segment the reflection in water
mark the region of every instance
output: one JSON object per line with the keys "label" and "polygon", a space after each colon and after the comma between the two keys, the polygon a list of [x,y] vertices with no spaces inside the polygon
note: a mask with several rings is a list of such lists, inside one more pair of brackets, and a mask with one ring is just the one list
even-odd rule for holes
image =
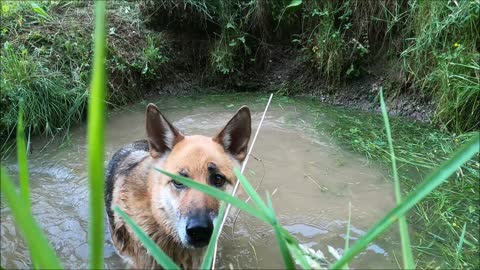
{"label": "reflection in water", "polygon": [[[327,247],[332,246],[341,253],[345,244],[348,210],[348,202],[352,202],[352,214],[350,239],[352,243],[364,234],[367,229],[384,215],[394,204],[392,188],[385,180],[383,171],[366,165],[365,159],[339,149],[329,138],[315,132],[307,108],[299,102],[288,104],[280,104],[274,100],[266,118],[246,171],[246,176],[258,190],[259,194],[274,193],[272,200],[281,224],[305,245],[329,255]],[[88,254],[87,234],[88,226],[88,191],[87,187],[85,127],[79,127],[72,133],[70,146],[57,147],[53,146],[40,153],[36,152],[31,156],[30,164],[32,203],[34,214],[67,268],[87,268]],[[233,227],[233,217],[225,228],[220,243],[218,268],[278,268],[283,266],[271,228],[241,212]],[[255,131],[263,110],[264,100],[247,99],[236,96],[220,102],[212,102],[208,99],[164,98],[155,102],[162,111],[176,126],[187,134],[214,135],[241,105],[248,104],[252,110],[253,126]],[[112,112],[108,120],[106,145],[107,159],[123,145],[145,137],[144,112],[145,102],[122,110]],[[25,244],[14,224],[9,210],[1,201],[1,261],[4,268],[31,268]],[[355,268],[397,268],[393,253],[399,254],[394,233],[387,233],[370,246],[349,265]],[[110,268],[121,268],[125,266],[115,252],[106,229],[105,267]],[[17,168],[13,159],[6,163],[11,174],[16,176]],[[326,115],[322,123],[329,123]]]}

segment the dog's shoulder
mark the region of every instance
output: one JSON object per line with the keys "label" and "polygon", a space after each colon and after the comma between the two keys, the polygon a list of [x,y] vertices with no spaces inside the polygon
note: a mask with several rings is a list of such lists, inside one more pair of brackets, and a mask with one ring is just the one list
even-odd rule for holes
{"label": "dog's shoulder", "polygon": [[[108,164],[106,172],[105,191],[105,205],[110,224],[113,225],[113,212],[111,208],[113,201],[114,194],[116,189],[123,189],[125,185],[129,185],[129,179],[146,182],[146,179],[141,179],[146,177],[142,171],[147,171],[137,167],[147,159],[150,157],[148,150],[148,144],[146,140],[140,140],[142,141],[137,141],[123,147],[114,154]],[[141,188],[137,185],[131,185],[137,188]],[[135,174],[135,176],[131,176]]]}

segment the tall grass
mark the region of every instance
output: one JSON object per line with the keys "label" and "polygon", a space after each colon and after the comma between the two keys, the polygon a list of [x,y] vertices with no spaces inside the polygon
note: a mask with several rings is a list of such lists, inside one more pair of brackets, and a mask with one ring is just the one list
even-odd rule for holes
{"label": "tall grass", "polygon": [[[39,135],[51,137],[67,134],[71,126],[86,119],[93,52],[93,15],[90,11],[93,7],[95,1],[10,1],[1,1],[0,8],[1,23],[0,30],[0,60],[2,64],[0,71],[0,135],[2,143],[0,149],[3,158],[11,154],[14,146],[16,123],[20,105],[24,104],[24,122],[27,135]],[[145,90],[152,89],[151,85],[163,79],[164,69],[168,62],[169,40],[165,33],[147,30],[142,23],[136,3],[131,1],[111,1],[110,6],[110,17],[115,23],[111,27],[108,40],[107,69],[109,90],[107,97],[111,105],[122,105],[143,96]]]}
{"label": "tall grass", "polygon": [[407,25],[406,30],[411,37],[406,40],[406,49],[401,53],[402,67],[408,78],[414,85],[414,91],[425,97],[432,97],[436,104],[435,122],[442,124],[455,132],[476,130],[480,128],[478,118],[480,114],[480,68],[479,64],[480,54],[478,47],[480,32],[478,25],[480,18],[480,3],[476,1],[410,1],[410,19],[411,23]]}
{"label": "tall grass", "polygon": [[[381,109],[383,118],[391,157],[392,171],[394,180],[395,194],[397,204],[400,204],[402,200],[401,189],[396,160],[391,132],[391,129],[388,117],[388,114],[384,100],[383,93],[383,88],[380,88],[379,96],[380,96]],[[409,269],[415,269],[411,247],[408,226],[405,216],[401,216],[399,219],[399,226],[401,239],[404,268]]]}
{"label": "tall grass", "polygon": [[105,122],[106,73],[105,63],[106,39],[105,7],[107,2],[98,0],[95,4],[95,33],[93,73],[89,103],[88,118],[88,132],[87,136],[88,142],[88,167],[90,199],[89,202],[90,211],[89,234],[90,258],[90,267],[93,269],[103,268],[104,226],[104,215],[105,211],[104,204],[104,156]]}
{"label": "tall grass", "polygon": [[[103,197],[103,162],[104,140],[105,108],[104,102],[105,92],[105,2],[99,0],[95,5],[96,22],[95,41],[95,52],[89,109],[88,138],[89,149],[88,153],[89,169],[90,219],[89,237],[90,255],[90,268],[94,269],[103,268],[103,222],[104,218]],[[342,268],[371,243],[398,220],[402,219],[406,213],[441,184],[447,180],[461,166],[479,152],[480,142],[480,135],[476,134],[450,157],[450,158],[437,168],[419,185],[402,200],[399,195],[398,178],[396,184],[398,204],[362,237],[355,242],[330,268],[335,269]],[[199,190],[215,198],[231,204],[236,207],[265,222],[271,226],[277,239],[279,250],[287,269],[295,269],[294,260],[303,268],[311,268],[306,251],[291,234],[281,226],[275,214],[272,202],[267,192],[266,203],[241,173],[235,168],[234,173],[255,205],[251,205],[213,187],[204,185],[190,179],[155,168],[160,172],[191,188]],[[22,119],[20,113],[17,146],[20,152],[18,159],[21,178],[21,197],[16,190],[13,183],[9,178],[4,168],[1,169],[1,191],[8,205],[30,248],[32,260],[40,268],[56,269],[61,268],[61,264],[40,228],[35,221],[28,205],[28,180],[26,176],[28,172],[26,160]],[[133,229],[138,238],[156,259],[159,264],[166,268],[177,268],[140,228],[117,208],[114,209],[120,214]],[[404,247],[402,249],[403,256],[407,257],[404,267],[410,267],[412,262],[408,255],[409,249],[408,241],[403,240]],[[210,243],[202,265],[209,266],[213,256],[212,248],[214,244]],[[390,128],[384,104],[381,97],[385,121],[385,125],[390,143],[391,139]],[[465,241],[465,230],[464,228],[458,244],[459,250]],[[390,145],[392,160],[395,160],[392,144]],[[401,238],[406,239],[406,232],[402,230]],[[215,233],[219,233],[217,222]],[[396,166],[392,164],[394,172]]]}
{"label": "tall grass", "polygon": [[27,148],[25,140],[24,130],[23,115],[23,110],[20,110],[18,117],[17,132],[17,138],[16,136],[17,144],[17,155],[18,165],[21,170],[19,170],[20,188],[20,193],[21,199],[25,204],[26,209],[30,209],[30,199],[29,182],[28,178],[29,178],[27,155]]}
{"label": "tall grass", "polygon": [[1,89],[0,94],[1,112],[0,125],[2,130],[0,135],[4,136],[14,130],[16,126],[17,117],[22,105],[24,108],[24,126],[32,133],[45,133],[49,135],[56,133],[58,129],[69,127],[68,124],[78,121],[82,117],[77,113],[85,106],[87,96],[86,91],[78,88],[71,89],[68,77],[58,71],[50,69],[42,58],[35,52],[32,53],[25,49],[18,48],[9,42],[5,42],[1,50],[0,58],[2,65],[0,72],[1,79],[0,84]]}
{"label": "tall grass", "polygon": [[[261,71],[276,57],[283,59],[283,51],[275,48],[287,45],[294,57],[305,64],[303,71],[319,81],[313,84],[322,90],[326,86],[337,85],[366,74],[387,74],[385,86],[387,96],[406,94],[415,97],[419,103],[435,103],[434,122],[450,131],[459,132],[473,131],[479,128],[477,117],[480,113],[480,91],[477,87],[480,83],[478,42],[480,33],[477,23],[480,19],[480,3],[474,0],[454,1],[433,1],[411,0],[400,1],[368,0],[330,0],[318,1],[284,0],[221,1],[209,0],[196,0],[182,1],[183,5],[171,0],[143,0],[144,14],[148,19],[158,18],[152,21],[152,25],[162,25],[180,33],[196,30],[210,40],[208,57],[210,61],[199,66],[209,65],[212,74],[222,74],[221,79],[234,79],[252,69]],[[187,30],[170,22],[179,20],[185,21]],[[311,91],[311,83],[304,83],[302,91]],[[375,64],[380,64],[383,68],[377,68]],[[284,61],[274,64],[281,65]],[[327,88],[336,91],[334,87]]]}

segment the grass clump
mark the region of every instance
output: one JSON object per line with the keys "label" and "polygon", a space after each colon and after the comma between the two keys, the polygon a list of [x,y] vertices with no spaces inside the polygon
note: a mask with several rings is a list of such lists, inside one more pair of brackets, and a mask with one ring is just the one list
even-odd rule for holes
{"label": "grass clump", "polygon": [[60,129],[68,129],[70,124],[81,119],[88,94],[85,89],[72,85],[66,75],[57,70],[52,70],[42,57],[39,50],[30,51],[22,46],[18,47],[8,41],[3,44],[1,57],[2,64],[0,85],[1,89],[0,96],[2,118],[0,120],[3,137],[11,135],[16,126],[17,118],[21,106],[25,107],[25,126],[30,133],[44,133],[51,135],[55,133]]}
{"label": "grass clump", "polygon": [[[71,125],[86,118],[86,102],[88,98],[92,51],[93,19],[91,12],[94,2],[58,1],[3,1],[0,10],[2,25],[0,33],[1,54],[0,109],[0,136],[4,142],[1,148],[2,155],[13,146],[8,142],[15,130],[19,108],[23,103],[25,128],[28,134],[44,134],[50,136],[60,131],[67,132]],[[168,39],[164,34],[146,30],[141,20],[135,3],[125,1],[113,2],[107,13],[110,20],[115,23],[108,30],[108,66],[109,80],[107,85],[110,90],[107,98],[110,104],[121,105],[144,95],[146,91],[138,91],[158,82],[160,74],[164,74],[162,69],[169,61],[168,55],[169,47]]]}
{"label": "grass clump", "polygon": [[[412,242],[418,267],[425,268],[445,267],[450,268],[478,268],[480,263],[478,258],[479,246],[478,231],[480,227],[480,188],[478,184],[480,166],[478,153],[467,162],[447,181],[427,195],[425,199],[417,204],[407,216],[409,223],[415,231]],[[424,177],[425,173],[445,162],[462,143],[474,137],[478,132],[466,133],[458,136],[452,135],[399,118],[390,119],[394,149],[398,167],[398,173],[402,189],[405,193],[416,190],[418,184]],[[382,123],[381,116],[373,114],[358,114],[348,110],[343,113],[336,110],[329,113],[326,107],[328,115],[332,117],[332,123],[319,123],[318,128],[332,135],[341,143],[373,160],[388,164],[392,161],[385,136],[385,130]],[[466,224],[465,240],[459,256],[457,250],[462,228]],[[323,109],[319,112],[325,113]]]}
{"label": "grass clump", "polygon": [[403,68],[407,75],[407,79],[413,84],[412,90],[423,96],[432,97],[436,104],[435,121],[456,132],[478,130],[480,126],[478,119],[480,112],[480,72],[478,44],[480,35],[478,24],[480,17],[480,3],[476,1],[411,1],[411,23],[407,27],[410,38],[406,40],[406,47],[401,55],[404,63]]}

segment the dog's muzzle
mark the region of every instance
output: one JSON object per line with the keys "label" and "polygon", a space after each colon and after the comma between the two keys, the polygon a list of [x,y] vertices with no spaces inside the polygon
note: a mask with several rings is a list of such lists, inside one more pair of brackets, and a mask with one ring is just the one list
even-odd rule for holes
{"label": "dog's muzzle", "polygon": [[198,215],[193,215],[188,218],[186,222],[186,226],[185,228],[188,244],[196,248],[202,247],[206,246],[209,242],[213,231],[213,223],[211,217],[207,214],[196,214]]}

